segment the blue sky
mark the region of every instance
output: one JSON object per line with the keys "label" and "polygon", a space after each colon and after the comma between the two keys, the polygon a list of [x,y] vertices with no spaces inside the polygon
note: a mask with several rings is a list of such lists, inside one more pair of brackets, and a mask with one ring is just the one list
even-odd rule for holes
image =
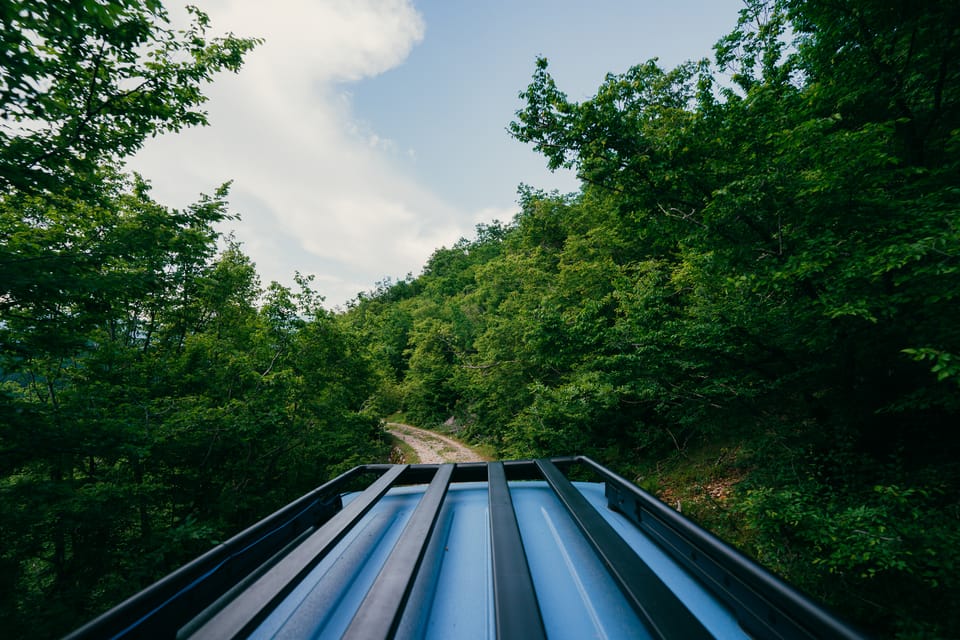
{"label": "blue sky", "polygon": [[476,223],[510,219],[516,211],[516,191],[521,182],[545,190],[575,191],[578,183],[568,172],[549,173],[542,158],[507,134],[506,128],[521,104],[517,94],[528,84],[537,55],[546,56],[559,87],[575,100],[589,98],[608,72],[617,73],[655,56],[666,67],[712,55],[712,44],[734,26],[742,0],[674,0],[667,2],[608,0],[572,1],[344,0],[200,0],[195,3],[210,15],[213,31],[265,37],[266,43],[252,53],[240,74],[220,76],[208,89],[210,126],[152,140],[129,164],[153,182],[155,198],[169,206],[183,207],[226,180],[233,180],[230,204],[242,217],[228,226],[256,263],[263,280],[291,284],[294,271],[316,275],[315,286],[333,308],[385,278],[418,273],[433,250],[471,235]]}

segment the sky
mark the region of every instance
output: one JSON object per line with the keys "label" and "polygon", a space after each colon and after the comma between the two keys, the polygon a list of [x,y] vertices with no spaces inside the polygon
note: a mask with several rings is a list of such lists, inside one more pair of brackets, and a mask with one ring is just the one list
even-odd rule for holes
{"label": "sky", "polygon": [[[384,279],[418,275],[434,250],[473,236],[476,224],[511,220],[518,210],[517,188],[523,183],[547,191],[574,192],[580,187],[571,171],[548,172],[545,160],[506,132],[522,102],[517,95],[529,84],[537,56],[546,56],[558,87],[574,101],[591,97],[608,73],[620,73],[655,56],[668,69],[689,59],[712,58],[712,45],[734,27],[743,0],[278,0],[193,0],[211,19],[211,36],[227,33],[265,38],[238,74],[221,73],[206,89],[209,125],[151,139],[127,165],[151,181],[155,200],[180,209],[231,180],[230,209],[241,217],[224,225],[256,264],[264,285],[275,280],[290,287],[295,272],[315,275],[314,288],[326,298],[326,307],[336,309]],[[168,1],[174,23],[183,15]]]}

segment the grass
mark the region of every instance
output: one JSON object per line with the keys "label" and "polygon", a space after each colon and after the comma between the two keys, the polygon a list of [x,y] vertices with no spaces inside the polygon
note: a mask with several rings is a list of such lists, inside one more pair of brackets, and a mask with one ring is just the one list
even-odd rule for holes
{"label": "grass", "polygon": [[408,424],[406,414],[398,411],[388,416],[384,417],[384,421],[388,423],[395,423]]}
{"label": "grass", "polygon": [[412,447],[402,440],[392,435],[389,435],[390,445],[391,445],[390,460],[391,463],[416,464],[420,462],[419,457]]}
{"label": "grass", "polygon": [[500,459],[494,446],[488,443],[482,444],[478,444],[468,443],[468,445],[482,457],[486,461],[495,461]]}
{"label": "grass", "polygon": [[676,452],[664,458],[636,467],[632,479],[638,485],[731,544],[742,549],[749,548],[749,535],[745,530],[742,516],[731,508],[736,502],[735,486],[751,471],[746,464],[747,450],[744,441],[732,440],[724,443],[710,442],[700,446],[691,446],[682,452]]}

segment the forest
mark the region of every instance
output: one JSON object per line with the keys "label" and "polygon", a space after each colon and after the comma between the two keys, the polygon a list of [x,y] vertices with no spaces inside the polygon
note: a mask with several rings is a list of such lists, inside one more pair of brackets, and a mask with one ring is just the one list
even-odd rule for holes
{"label": "forest", "polygon": [[715,44],[715,58],[664,69],[655,59],[607,76],[590,99],[572,102],[552,78],[548,59],[537,59],[509,132],[541,153],[550,169],[574,168],[582,186],[576,194],[549,193],[521,184],[516,217],[477,226],[476,235],[435,251],[419,275],[384,281],[334,314],[307,276],[296,274],[296,287],[262,283],[240,244],[220,230],[232,217],[227,183],[180,211],[153,200],[149,179],[126,171],[123,163],[148,137],[206,123],[203,88],[220,72],[239,72],[257,38],[208,37],[209,19],[196,9],[188,31],[173,30],[158,0],[117,0],[101,3],[1,0],[0,82],[0,481],[0,623],[16,637],[60,636],[347,467],[388,459],[382,419],[390,414],[485,445],[503,459],[585,453],[648,489],[878,638],[960,638],[960,15],[960,4],[947,0],[745,0],[737,28]]}

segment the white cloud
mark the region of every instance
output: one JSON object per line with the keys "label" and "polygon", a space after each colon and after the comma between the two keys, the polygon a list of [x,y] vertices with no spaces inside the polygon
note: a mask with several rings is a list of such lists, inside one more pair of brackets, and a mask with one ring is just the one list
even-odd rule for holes
{"label": "white cloud", "polygon": [[265,38],[265,43],[251,53],[242,71],[234,76],[221,76],[207,89],[210,126],[152,141],[130,164],[153,181],[159,201],[181,207],[226,180],[234,180],[231,202],[243,221],[231,224],[266,281],[290,282],[294,270],[317,274],[317,287],[332,305],[339,304],[385,276],[416,272],[435,248],[470,232],[478,218],[456,210],[413,181],[400,167],[411,159],[398,152],[396,143],[352,116],[350,96],[343,85],[376,75],[401,64],[426,33],[424,22],[408,0],[289,0],[273,4],[255,0],[213,0],[199,4],[210,16],[214,30]]}
{"label": "white cloud", "polygon": [[354,81],[381,73],[395,66],[407,57],[412,47],[424,38],[425,26],[421,17],[407,0],[286,0],[282,3],[270,4],[252,0],[222,0],[211,4],[210,11],[213,22],[219,30],[264,37],[267,44],[247,61],[244,73],[250,76],[259,76],[258,81],[306,91],[312,89],[311,82]]}

